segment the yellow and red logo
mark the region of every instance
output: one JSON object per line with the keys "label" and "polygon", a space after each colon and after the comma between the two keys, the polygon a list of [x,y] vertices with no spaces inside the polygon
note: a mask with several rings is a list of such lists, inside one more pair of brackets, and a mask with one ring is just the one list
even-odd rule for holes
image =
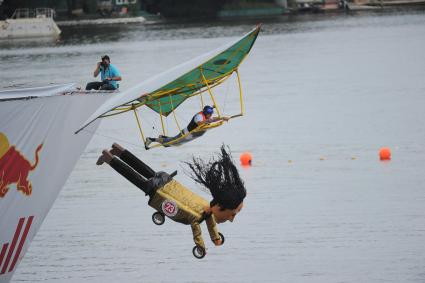
{"label": "yellow and red logo", "polygon": [[0,132],[0,198],[2,198],[6,195],[12,184],[16,184],[17,190],[28,196],[32,194],[32,185],[28,178],[29,173],[37,167],[39,162],[39,153],[43,146],[43,143],[38,146],[35,151],[35,161],[33,165],[14,145],[10,146],[7,136]]}

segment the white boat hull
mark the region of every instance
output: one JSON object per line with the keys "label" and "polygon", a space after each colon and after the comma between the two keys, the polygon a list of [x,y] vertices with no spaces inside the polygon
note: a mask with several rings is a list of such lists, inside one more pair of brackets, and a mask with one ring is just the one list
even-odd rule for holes
{"label": "white boat hull", "polygon": [[60,35],[61,31],[52,18],[24,18],[22,19],[8,19],[4,21],[0,21],[0,39],[15,38],[45,37],[57,37]]}

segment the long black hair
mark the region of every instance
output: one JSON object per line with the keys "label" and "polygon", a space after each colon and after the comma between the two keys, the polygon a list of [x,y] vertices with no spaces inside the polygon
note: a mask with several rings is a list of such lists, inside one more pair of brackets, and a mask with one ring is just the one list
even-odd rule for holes
{"label": "long black hair", "polygon": [[246,190],[244,184],[239,175],[239,172],[234,164],[230,153],[226,151],[225,145],[221,145],[221,152],[217,154],[218,155],[207,162],[199,158],[192,157],[192,162],[186,162],[192,172],[189,173],[189,176],[198,183],[204,186],[210,191],[213,198],[210,205],[212,206],[218,204],[223,209],[236,209],[242,202],[246,195]]}

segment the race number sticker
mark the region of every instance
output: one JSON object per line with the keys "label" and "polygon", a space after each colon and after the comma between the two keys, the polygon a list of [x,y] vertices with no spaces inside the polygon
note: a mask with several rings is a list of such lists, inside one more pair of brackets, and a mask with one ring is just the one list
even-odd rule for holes
{"label": "race number sticker", "polygon": [[176,215],[178,211],[178,207],[176,203],[174,201],[170,200],[164,200],[162,204],[162,210],[164,214],[170,217],[172,217]]}

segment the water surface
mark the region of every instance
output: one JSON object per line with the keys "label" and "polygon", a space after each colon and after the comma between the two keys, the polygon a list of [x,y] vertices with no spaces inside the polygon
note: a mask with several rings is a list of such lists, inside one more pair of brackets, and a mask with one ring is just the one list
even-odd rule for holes
{"label": "water surface", "polygon": [[[240,70],[244,85],[246,116],[208,133],[202,138],[180,148],[158,149],[146,152],[140,143],[135,122],[130,114],[105,120],[84,153],[45,221],[13,278],[15,282],[316,282],[425,282],[425,210],[424,206],[425,74],[425,16],[419,12],[389,15],[377,14],[296,20],[276,20],[266,22],[255,46]],[[123,74],[122,90],[128,88],[158,73],[227,42],[251,29],[254,23],[227,23],[220,25],[195,24],[141,25],[105,28],[66,28],[60,42],[17,42],[0,44],[1,76],[0,87],[5,88],[75,81],[85,86],[101,54],[109,54]],[[192,154],[207,157],[224,142],[230,146],[236,160],[242,151],[250,151],[254,157],[253,167],[239,169],[248,189],[245,206],[234,222],[220,225],[220,231],[227,237],[224,247],[214,247],[203,229],[209,252],[204,260],[197,260],[191,255],[192,244],[190,227],[168,221],[160,228],[151,222],[152,210],[143,194],[107,166],[98,167],[94,164],[101,150],[114,141],[119,141],[157,170],[179,170],[178,180],[205,197],[205,193],[184,175],[181,161],[188,160]],[[216,92],[225,113],[233,114],[238,108],[235,86],[230,83]],[[146,109],[141,114],[148,135],[159,134],[158,117]],[[199,102],[195,100],[183,105],[177,112],[181,121],[188,120],[199,108]],[[378,162],[378,151],[381,146],[389,146],[394,156],[390,162]],[[171,116],[166,126],[170,132],[175,131]]]}

